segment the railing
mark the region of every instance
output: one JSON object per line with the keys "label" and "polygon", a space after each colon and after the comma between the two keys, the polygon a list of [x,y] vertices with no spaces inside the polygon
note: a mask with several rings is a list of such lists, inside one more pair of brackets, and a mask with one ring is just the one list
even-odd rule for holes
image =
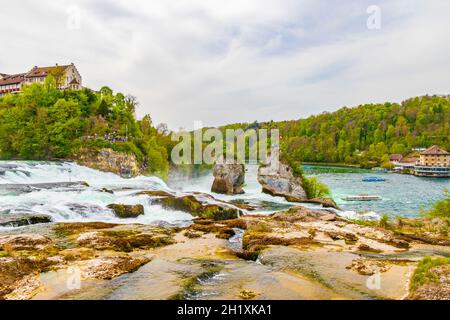
{"label": "railing", "polygon": [[417,166],[414,168],[416,172],[422,172],[426,173],[428,172],[433,173],[431,172],[440,173],[450,173],[450,167],[431,167],[421,166]]}

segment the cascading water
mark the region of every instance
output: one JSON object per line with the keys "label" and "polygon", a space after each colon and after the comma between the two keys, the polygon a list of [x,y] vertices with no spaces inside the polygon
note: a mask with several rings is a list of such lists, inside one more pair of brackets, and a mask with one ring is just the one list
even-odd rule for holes
{"label": "cascading water", "polygon": [[[137,195],[138,191],[153,190],[161,190],[173,193],[179,193],[202,192],[209,193],[213,180],[212,173],[193,178],[188,178],[181,176],[170,179],[169,187],[164,181],[156,177],[139,176],[131,179],[125,179],[115,174],[99,171],[68,162],[16,161],[0,161],[0,214],[42,214],[51,216],[52,220],[56,222],[67,221],[101,221],[121,223],[140,223],[149,224],[165,222],[181,225],[189,223],[193,218],[189,213],[165,209],[158,205],[152,204],[151,199],[145,195]],[[215,198],[223,201],[248,203],[260,208],[253,213],[270,213],[288,208],[295,204],[287,202],[284,198],[271,196],[261,192],[261,187],[257,180],[257,164],[248,164],[246,168],[246,174],[245,195],[227,195],[213,194]],[[112,203],[132,205],[139,204],[144,205],[144,214],[134,219],[118,219],[107,206]],[[322,206],[311,204],[301,204],[304,206],[320,210]],[[340,214],[347,216],[353,213],[336,211]],[[205,199],[211,203],[215,200]]]}
{"label": "cascading water", "polygon": [[[147,190],[160,190],[171,191],[163,181],[158,178],[141,176],[130,179],[124,179],[112,173],[102,172],[67,162],[33,162],[29,161],[19,162],[0,162],[0,214],[6,214],[25,213],[50,215],[54,221],[99,221],[149,223],[164,221],[171,223],[181,223],[191,220],[192,216],[183,212],[166,210],[159,206],[151,204],[148,197],[135,195],[138,191]],[[112,203],[129,204],[143,204],[145,214],[135,219],[119,220],[107,206]],[[90,186],[84,186],[73,182],[85,182]],[[70,182],[75,184],[58,184]],[[105,192],[110,190],[114,193]]]}

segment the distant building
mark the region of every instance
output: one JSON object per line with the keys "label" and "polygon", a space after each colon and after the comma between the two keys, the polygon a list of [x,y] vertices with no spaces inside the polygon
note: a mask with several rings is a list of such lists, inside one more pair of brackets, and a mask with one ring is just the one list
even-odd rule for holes
{"label": "distant building", "polygon": [[420,154],[420,157],[418,165],[426,166],[445,167],[449,167],[450,165],[450,153],[443,149],[438,146],[434,145]]}
{"label": "distant building", "polygon": [[48,75],[52,75],[56,80],[58,88],[62,90],[68,89],[73,90],[80,90],[82,87],[82,77],[73,63],[68,65],[58,65],[47,67],[40,67],[36,66],[26,73],[15,74],[11,75],[0,73],[0,96],[9,93],[15,93],[20,92],[22,87],[25,85],[29,85],[35,83],[44,83]]}
{"label": "distant building", "polygon": [[450,153],[443,149],[435,145],[422,152],[416,166],[415,167],[414,174],[418,176],[445,177],[450,177]]}
{"label": "distant building", "polygon": [[392,154],[390,157],[390,162],[392,162],[394,164],[401,162],[401,161],[403,158],[404,157],[400,154]]}
{"label": "distant building", "polygon": [[412,172],[414,169],[419,159],[418,157],[402,157],[402,159],[396,163],[395,162],[395,166],[394,170],[398,171],[407,172]]}

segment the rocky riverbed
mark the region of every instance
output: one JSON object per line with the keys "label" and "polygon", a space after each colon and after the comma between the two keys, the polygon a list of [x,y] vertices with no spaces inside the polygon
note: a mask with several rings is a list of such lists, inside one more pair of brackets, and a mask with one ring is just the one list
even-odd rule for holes
{"label": "rocky riverbed", "polygon": [[[277,197],[261,192],[261,186],[251,168],[244,185],[240,175],[221,174],[214,177],[227,180],[233,187],[233,192],[209,193],[213,181],[198,189],[179,188],[182,182],[168,186],[158,178],[140,176],[128,179],[69,163],[13,162],[2,165],[4,173],[0,178],[0,299],[446,299],[450,298],[449,282],[450,242],[448,235],[448,221],[439,219],[353,220],[344,219],[345,213],[326,204],[290,202],[290,194]],[[295,190],[292,177],[288,175],[288,192]],[[235,188],[245,188],[245,194],[234,195]],[[276,172],[267,177],[284,181]],[[196,187],[191,178],[188,187]]]}
{"label": "rocky riverbed", "polygon": [[449,264],[445,263],[426,271],[439,277],[412,285],[411,280],[420,261],[425,257],[445,259],[450,257],[450,238],[439,235],[437,221],[404,220],[399,224],[381,225],[377,222],[356,223],[342,218],[332,212],[313,210],[299,206],[269,215],[244,215],[239,218],[234,217],[216,218],[212,215],[195,218],[192,224],[186,227],[93,222],[39,224],[4,230],[0,236],[0,298],[5,299],[406,299],[438,299],[449,298]]}

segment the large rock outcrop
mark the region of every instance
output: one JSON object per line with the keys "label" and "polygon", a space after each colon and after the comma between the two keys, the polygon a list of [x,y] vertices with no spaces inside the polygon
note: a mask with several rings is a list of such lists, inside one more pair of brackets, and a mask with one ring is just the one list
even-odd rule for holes
{"label": "large rock outcrop", "polygon": [[241,194],[245,192],[242,188],[245,180],[245,167],[243,164],[233,163],[230,164],[226,163],[222,159],[216,163],[213,170],[214,180],[211,190],[212,192],[224,194]]}
{"label": "large rock outcrop", "polygon": [[299,202],[307,199],[307,195],[302,186],[302,181],[301,177],[296,177],[293,172],[292,168],[278,159],[278,153],[274,152],[270,157],[267,165],[262,165],[258,170],[258,181],[262,186],[262,191],[272,195],[285,197],[288,201]]}
{"label": "large rock outcrop", "polygon": [[109,148],[106,148],[98,150],[89,148],[83,148],[78,153],[73,156],[73,160],[78,164],[101,171],[110,172],[117,174],[120,174],[124,167],[128,171],[134,176],[140,175],[141,171],[139,163],[134,155],[125,153],[117,152]]}

